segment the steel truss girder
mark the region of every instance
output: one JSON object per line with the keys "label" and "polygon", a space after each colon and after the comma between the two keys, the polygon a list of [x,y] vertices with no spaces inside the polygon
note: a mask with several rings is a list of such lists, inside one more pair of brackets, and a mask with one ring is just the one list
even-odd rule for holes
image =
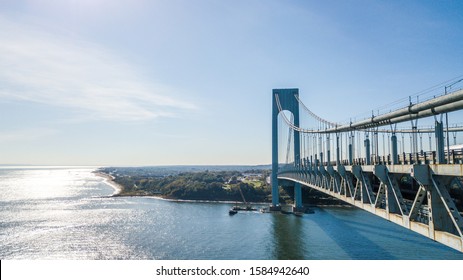
{"label": "steel truss girder", "polygon": [[[400,189],[398,185],[397,174],[390,174],[386,166],[382,165],[375,165],[373,173],[380,181],[380,189],[384,190],[384,195],[386,203],[386,211],[389,213],[395,213],[399,214],[403,216],[408,216],[409,211],[401,193]],[[380,192],[379,190],[375,205],[377,206]]]}
{"label": "steel truss girder", "polygon": [[337,167],[337,173],[340,175],[341,179],[341,194],[345,196],[346,197],[354,197],[353,177],[351,172],[346,172],[345,166],[344,165],[335,166]]}
{"label": "steel truss girder", "polygon": [[412,175],[426,193],[428,202],[429,220],[430,233],[436,230],[439,230],[451,233],[459,236],[463,238],[462,230],[463,226],[463,220],[457,209],[455,204],[448,191],[447,188],[455,179],[455,177],[447,176],[436,176],[430,168],[426,165],[414,165],[412,171]]}
{"label": "steel truss girder", "polygon": [[[357,165],[347,166],[341,165],[324,167],[314,165],[310,167],[285,171],[278,175],[278,178],[298,182],[339,199],[426,236],[436,241],[463,252],[463,218],[458,211],[448,191],[449,184],[456,184],[463,188],[458,178],[462,175],[463,165],[443,168],[443,165],[425,165],[391,166],[378,165],[362,166]],[[398,186],[398,179],[405,174],[412,177],[419,183],[419,188],[411,204],[407,205]],[[377,178],[380,183],[377,193],[373,193],[372,178]]]}
{"label": "steel truss girder", "polygon": [[341,182],[341,178],[339,174],[335,172],[333,166],[328,166],[327,169],[329,175],[331,176],[330,185],[329,189],[334,192],[337,193],[341,193],[341,187],[340,189]]}
{"label": "steel truss girder", "polygon": [[410,221],[417,221],[422,222],[428,224],[428,220],[422,221],[419,217],[419,211],[426,197],[426,188],[421,185],[421,183],[419,189],[416,194],[413,203],[410,210],[409,217]]}
{"label": "steel truss girder", "polygon": [[324,166],[320,166],[319,169],[320,169],[321,177],[321,184],[325,189],[329,189],[329,175],[327,171],[325,170]]}
{"label": "steel truss girder", "polygon": [[357,183],[354,192],[354,198],[356,198],[360,195],[360,200],[364,203],[374,204],[375,198],[374,200],[374,195],[373,190],[371,185],[371,181],[369,177],[366,173],[364,173],[361,166],[359,165],[353,165],[352,168],[352,172],[355,177],[356,177],[357,181]]}

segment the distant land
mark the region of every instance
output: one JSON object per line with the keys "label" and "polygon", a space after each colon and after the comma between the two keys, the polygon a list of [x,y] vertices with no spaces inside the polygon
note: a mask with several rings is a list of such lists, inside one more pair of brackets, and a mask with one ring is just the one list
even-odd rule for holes
{"label": "distant land", "polygon": [[[271,169],[271,164],[265,165],[164,165],[142,166],[113,166],[114,168],[135,169],[141,169],[153,171],[163,171],[161,170],[176,172],[184,172],[188,171],[193,172],[209,170],[214,171],[228,171],[232,170],[241,171],[252,169],[260,170]],[[52,166],[61,167],[67,167],[71,166],[82,167],[94,167],[111,166],[109,165],[73,165],[69,164],[65,165],[54,165],[32,164],[0,164],[0,167],[48,167]]]}
{"label": "distant land", "polygon": [[271,164],[267,165],[177,165],[143,166],[121,167],[116,166],[114,167],[106,167],[115,170],[123,171],[125,175],[132,174],[137,174],[160,175],[162,176],[175,174],[183,172],[190,172],[213,171],[234,171],[243,172],[251,170],[271,170]]}
{"label": "distant land", "polygon": [[[187,200],[243,202],[243,195],[246,202],[271,203],[271,187],[270,183],[271,165],[190,165],[181,165],[177,166],[157,166],[135,167],[100,167],[97,172],[106,176],[121,189],[115,196],[154,196],[168,199]],[[309,205],[339,205],[340,201],[303,186],[303,202]],[[293,187],[280,187],[279,192],[281,203],[293,204]]]}
{"label": "distant land", "polygon": [[267,202],[271,193],[270,183],[268,179],[271,171],[268,166],[156,166],[154,167],[108,167],[100,168],[98,171],[109,176],[114,183],[118,184],[121,189],[117,196],[156,196],[169,199],[192,200],[223,201],[242,201],[243,195],[247,201],[254,202]]}

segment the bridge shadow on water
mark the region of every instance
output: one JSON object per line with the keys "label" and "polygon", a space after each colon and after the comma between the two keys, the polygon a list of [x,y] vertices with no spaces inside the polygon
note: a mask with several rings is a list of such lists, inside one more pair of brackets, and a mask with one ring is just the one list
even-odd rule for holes
{"label": "bridge shadow on water", "polygon": [[301,218],[291,215],[276,214],[272,215],[272,228],[271,254],[274,259],[315,259],[326,260],[343,259],[366,260],[425,259],[463,259],[462,254],[390,222],[379,218],[369,213],[356,209],[346,208],[334,209],[315,208],[315,214],[305,215]]}
{"label": "bridge shadow on water", "polygon": [[272,214],[272,224],[273,234],[270,235],[273,239],[270,245],[271,247],[273,259],[282,260],[292,260],[305,259],[305,250],[306,246],[303,231],[303,220],[288,215],[278,214]]}
{"label": "bridge shadow on water", "polygon": [[273,228],[272,253],[273,259],[291,259],[295,260],[308,259],[320,259],[324,260],[339,259],[397,259],[394,255],[390,254],[387,250],[369,239],[363,236],[363,229],[359,229],[351,224],[336,216],[322,209],[316,209],[316,214],[306,215],[302,218],[291,215],[276,214],[272,215],[272,230]]}
{"label": "bridge shadow on water", "polygon": [[344,259],[367,260],[436,259],[463,259],[463,254],[411,231],[359,209],[347,208],[315,208],[315,214],[305,215],[301,218],[290,215],[273,215],[274,246],[273,255],[275,259],[318,259],[325,260]]}
{"label": "bridge shadow on water", "polygon": [[[315,215],[305,216],[309,219],[324,232],[337,247],[342,251],[337,258],[346,259],[371,260],[387,260],[398,259],[395,255],[391,254],[388,250],[374,241],[364,234],[364,228],[355,226],[351,221],[357,216],[352,214],[357,213],[348,209],[343,209],[335,214],[330,213],[322,208],[317,208]],[[364,225],[368,228],[374,227],[375,231],[373,235],[377,237],[377,234],[383,234],[388,231],[386,229],[378,230],[377,225],[372,223],[368,225],[368,221],[363,220],[360,224]],[[346,215],[348,220],[342,219],[342,215]]]}
{"label": "bridge shadow on water", "polygon": [[[319,209],[319,213],[329,217],[336,222],[335,227],[346,227],[350,232],[343,237],[348,242],[354,242],[358,239],[353,234],[361,238],[361,247],[370,247],[363,252],[353,252],[353,258],[357,259],[358,253],[366,253],[369,259],[432,260],[463,259],[463,254],[453,249],[387,220],[383,219],[365,211],[359,209],[351,208],[350,210],[336,209]],[[371,256],[372,249],[376,251],[377,255]]]}

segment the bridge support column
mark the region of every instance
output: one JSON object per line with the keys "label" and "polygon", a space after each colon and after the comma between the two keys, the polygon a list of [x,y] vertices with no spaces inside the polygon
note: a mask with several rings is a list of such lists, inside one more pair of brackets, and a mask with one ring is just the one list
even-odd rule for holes
{"label": "bridge support column", "polygon": [[328,133],[327,136],[326,144],[327,150],[327,165],[330,165],[331,158],[330,143],[330,136]]}
{"label": "bridge support column", "polygon": [[372,139],[372,146],[373,160],[373,164],[378,164],[379,156],[379,155],[378,134],[377,128],[375,128],[374,130],[373,128]]}
{"label": "bridge support column", "polygon": [[397,138],[395,134],[395,132],[393,132],[391,137],[392,155],[392,164],[398,164],[398,151],[397,142]]}
{"label": "bridge support column", "polygon": [[339,134],[340,133],[336,132],[336,165],[340,165],[340,155],[339,140]]}
{"label": "bridge support column", "polygon": [[353,165],[353,147],[352,143],[349,143],[348,148],[348,155],[349,165]]}
{"label": "bridge support column", "polygon": [[440,122],[436,120],[435,123],[435,131],[436,145],[437,157],[437,161],[440,165],[441,164],[445,163],[445,150],[443,125],[442,121]]}
{"label": "bridge support column", "polygon": [[370,141],[368,137],[367,135],[367,137],[364,141],[365,152],[366,158],[366,165],[370,165],[371,163],[370,146]]}
{"label": "bridge support column", "polygon": [[293,210],[297,212],[298,211],[303,208],[302,202],[302,198],[301,185],[300,183],[295,183],[294,190],[294,206]]}

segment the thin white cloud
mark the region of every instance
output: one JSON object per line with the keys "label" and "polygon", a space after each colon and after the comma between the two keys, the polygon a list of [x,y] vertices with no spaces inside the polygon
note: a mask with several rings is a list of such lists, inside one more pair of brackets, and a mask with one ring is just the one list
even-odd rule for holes
{"label": "thin white cloud", "polygon": [[48,128],[32,128],[28,129],[22,129],[11,131],[4,131],[0,133],[0,143],[11,143],[21,141],[19,142],[26,141],[34,141],[43,138],[47,138],[57,134],[56,130]]}
{"label": "thin white cloud", "polygon": [[71,108],[76,113],[80,113],[87,118],[114,120],[144,120],[167,116],[176,116],[180,111],[195,109],[195,105],[172,97],[176,93],[175,89],[141,79],[130,65],[110,53],[107,49],[95,44],[45,32],[33,27],[0,17],[0,98],[42,103],[54,106]]}

